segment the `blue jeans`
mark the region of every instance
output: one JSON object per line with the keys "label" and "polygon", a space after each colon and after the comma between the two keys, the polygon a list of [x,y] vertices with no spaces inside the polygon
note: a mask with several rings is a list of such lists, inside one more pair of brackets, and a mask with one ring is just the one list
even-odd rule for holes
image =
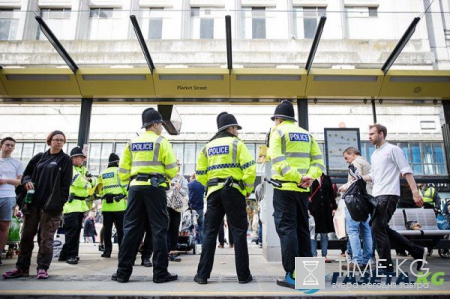
{"label": "blue jeans", "polygon": [[[346,226],[348,238],[350,244],[351,250],[347,249],[352,253],[353,262],[362,265],[369,263],[372,258],[372,248],[373,244],[372,239],[372,233],[370,225],[369,226],[370,217],[364,222],[353,221],[347,208],[346,210]],[[360,232],[363,243],[363,249],[361,249]]]}
{"label": "blue jeans", "polygon": [[258,244],[262,244],[262,222],[260,216],[260,211],[258,211]]}
{"label": "blue jeans", "polygon": [[321,238],[320,241],[321,243],[322,257],[326,257],[327,255],[328,239],[328,235],[327,233],[316,233],[314,239],[311,239],[311,248],[312,254],[313,256],[317,256],[317,236],[320,234]]}

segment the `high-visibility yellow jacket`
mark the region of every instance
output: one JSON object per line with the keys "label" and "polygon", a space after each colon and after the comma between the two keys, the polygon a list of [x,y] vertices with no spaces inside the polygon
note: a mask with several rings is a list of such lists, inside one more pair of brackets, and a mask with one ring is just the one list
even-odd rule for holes
{"label": "high-visibility yellow jacket", "polygon": [[69,194],[69,200],[65,204],[63,209],[63,213],[66,214],[76,212],[84,212],[89,210],[85,200],[75,198],[71,199],[73,196],[81,198],[87,198],[89,195],[89,190],[95,186],[95,180],[91,180],[94,182],[90,182],[86,177],[88,171],[85,166],[80,166],[80,167],[73,165],[73,174],[72,183],[70,187]]}
{"label": "high-visibility yellow jacket", "polygon": [[[197,161],[196,178],[202,185],[207,186],[208,181],[215,178],[224,179],[232,176],[235,183],[232,186],[237,189],[245,196],[251,193],[254,187],[254,183],[256,176],[256,164],[246,145],[237,137],[223,137],[212,140],[204,147],[200,153]],[[223,182],[215,186],[208,186],[207,196],[213,192],[223,188]],[[245,185],[243,189],[235,182],[241,180]]]}
{"label": "high-visibility yellow jacket", "polygon": [[325,168],[322,154],[318,145],[314,138],[305,130],[297,126],[293,121],[285,120],[277,126],[271,131],[269,143],[269,153],[272,164],[272,178],[278,180],[290,182],[293,183],[283,183],[281,188],[275,189],[303,192],[309,192],[309,188],[306,189],[298,188],[296,184],[301,181],[302,177],[306,175],[316,179],[320,177]]}
{"label": "high-visibility yellow jacket", "polygon": [[435,188],[431,186],[424,190],[423,189],[419,189],[419,190],[422,195],[424,204],[425,203],[427,203],[433,206],[435,206],[435,202],[436,202],[435,198],[436,192]]}
{"label": "high-visibility yellow jacket", "polygon": [[[119,176],[122,181],[126,182],[130,180],[130,178],[138,174],[159,174],[171,179],[177,174],[178,170],[177,160],[171,145],[165,137],[158,135],[152,131],[146,131],[139,136],[128,143],[124,150],[119,166]],[[143,185],[149,185],[151,184],[150,180],[146,181],[137,181],[133,179],[130,183],[130,186]],[[167,183],[161,183],[160,186],[167,187]]]}
{"label": "high-visibility yellow jacket", "polygon": [[[127,192],[127,183],[120,180],[118,172],[118,167],[114,166],[106,168],[99,176],[98,179],[97,188],[99,193],[102,197],[102,212],[112,212],[125,211],[127,204],[126,198]],[[125,196],[118,201],[114,200],[111,204],[106,202],[105,195],[114,195],[118,196],[120,195]]]}

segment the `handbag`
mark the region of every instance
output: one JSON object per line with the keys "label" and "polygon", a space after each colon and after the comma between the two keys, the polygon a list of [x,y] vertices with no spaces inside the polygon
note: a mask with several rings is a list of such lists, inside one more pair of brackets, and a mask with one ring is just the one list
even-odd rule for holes
{"label": "handbag", "polygon": [[184,207],[187,203],[185,199],[178,190],[174,189],[168,197],[168,207],[169,207],[178,212],[183,212]]}
{"label": "handbag", "polygon": [[63,203],[61,199],[61,193],[60,189],[61,181],[61,168],[59,168],[58,172],[52,192],[44,206],[42,210],[45,212],[52,213],[56,213],[54,214],[61,213],[63,210]]}

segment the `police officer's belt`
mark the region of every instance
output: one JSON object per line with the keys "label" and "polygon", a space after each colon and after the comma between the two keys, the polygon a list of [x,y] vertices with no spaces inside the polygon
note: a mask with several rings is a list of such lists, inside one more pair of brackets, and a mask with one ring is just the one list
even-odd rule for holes
{"label": "police officer's belt", "polygon": [[243,190],[245,189],[245,183],[241,180],[236,180],[230,177],[228,178],[216,178],[210,179],[207,183],[207,187],[217,186],[220,183],[224,183],[226,186],[229,181],[233,186],[238,187]]}
{"label": "police officer's belt", "polygon": [[271,178],[271,180],[281,184],[291,183],[296,185],[298,188],[302,189],[306,189],[308,188],[304,188],[300,186],[299,186],[297,182],[291,181],[280,180]]}
{"label": "police officer's belt", "polygon": [[107,201],[105,202],[108,203],[113,203],[114,199],[117,203],[118,202],[122,199],[126,197],[124,194],[107,194],[102,198]]}
{"label": "police officer's belt", "polygon": [[160,182],[158,183],[161,183],[165,181],[165,179],[163,175],[159,174],[142,174],[138,173],[140,174],[135,175],[130,178],[130,182],[131,181],[134,179],[136,179],[138,181],[147,181],[151,179],[152,178],[157,178]]}
{"label": "police officer's belt", "polygon": [[80,197],[73,195],[72,196],[71,194],[70,199],[85,200],[89,197]]}

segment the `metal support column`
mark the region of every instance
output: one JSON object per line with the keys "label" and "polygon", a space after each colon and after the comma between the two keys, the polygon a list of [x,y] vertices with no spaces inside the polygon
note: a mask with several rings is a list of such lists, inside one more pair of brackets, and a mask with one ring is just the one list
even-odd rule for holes
{"label": "metal support column", "polygon": [[450,103],[447,101],[442,101],[445,123],[442,127],[443,140],[445,152],[445,156],[447,168],[447,171],[450,175]]}
{"label": "metal support column", "polygon": [[309,124],[308,126],[309,121],[308,116],[308,100],[306,99],[297,99],[298,118],[299,126],[306,130],[309,130]]}
{"label": "metal support column", "polygon": [[78,143],[77,141],[78,146],[84,149],[84,144],[88,144],[89,138],[90,124],[93,101],[93,99],[91,98],[83,98],[81,103],[81,107],[80,120],[78,134]]}
{"label": "metal support column", "polygon": [[377,118],[376,109],[375,100],[371,100],[372,109],[373,119],[373,123],[376,124],[377,122]]}

